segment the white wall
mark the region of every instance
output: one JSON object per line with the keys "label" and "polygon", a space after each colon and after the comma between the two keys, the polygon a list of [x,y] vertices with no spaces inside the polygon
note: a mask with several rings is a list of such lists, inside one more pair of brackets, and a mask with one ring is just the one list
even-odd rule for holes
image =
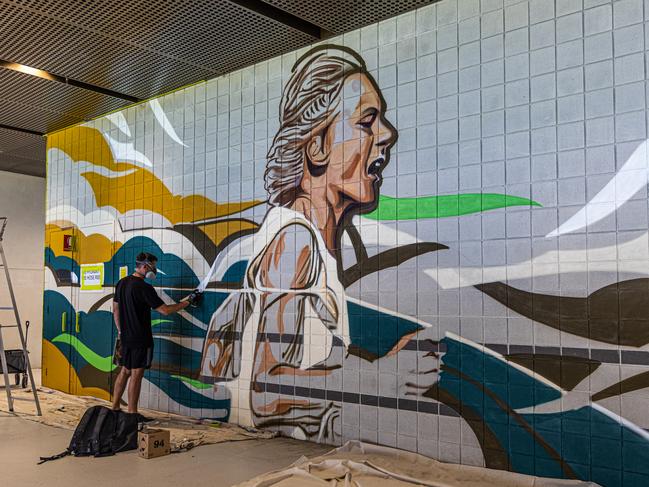
{"label": "white wall", "polygon": [[[40,367],[41,359],[44,236],[45,210],[45,179],[36,177],[0,171],[0,216],[8,216],[8,222],[3,241],[22,322],[30,320],[30,329],[28,337],[28,345],[33,368]],[[19,348],[20,344],[16,328],[2,329],[6,348]],[[10,302],[4,276],[0,276],[0,306],[9,306]],[[14,324],[13,314],[9,311],[0,311],[0,321],[3,325]]]}

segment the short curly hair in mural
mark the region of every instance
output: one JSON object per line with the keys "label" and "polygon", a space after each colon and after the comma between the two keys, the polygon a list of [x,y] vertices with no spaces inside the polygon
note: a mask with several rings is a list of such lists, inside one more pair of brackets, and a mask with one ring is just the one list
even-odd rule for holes
{"label": "short curly hair in mural", "polygon": [[353,74],[367,71],[365,63],[361,57],[351,49],[341,46],[323,45],[312,49],[298,59],[292,69],[292,74],[284,89],[279,109],[280,126],[267,155],[267,165],[265,173],[265,187],[269,196],[269,203],[274,206],[290,206],[298,194],[304,171],[305,149],[311,137],[327,125],[338,112],[343,86],[347,77]]}

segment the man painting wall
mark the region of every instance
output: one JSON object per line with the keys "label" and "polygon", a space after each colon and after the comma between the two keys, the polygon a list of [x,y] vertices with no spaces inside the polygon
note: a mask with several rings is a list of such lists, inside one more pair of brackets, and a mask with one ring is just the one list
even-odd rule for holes
{"label": "man painting wall", "polygon": [[117,348],[121,369],[115,382],[112,409],[120,410],[120,403],[128,381],[128,413],[137,413],[142,380],[145,371],[151,367],[153,355],[153,337],[151,329],[151,308],[165,316],[176,313],[190,305],[197,306],[203,294],[195,290],[181,302],[173,304],[165,304],[158,295],[152,285],[146,282],[145,279],[155,279],[157,272],[157,257],[149,253],[139,253],[136,258],[136,267],[133,274],[122,279],[117,283],[113,300],[113,315],[118,334]]}
{"label": "man painting wall", "polygon": [[[152,212],[163,227],[110,237],[127,247],[152,250],[169,271],[162,252],[175,255],[173,265],[190,265],[155,282],[159,291],[176,301],[204,275],[206,305],[199,312],[161,321],[154,315],[156,350],[164,350],[145,377],[147,406],[202,417],[228,417],[230,421],[281,431],[285,435],[338,444],[346,439],[360,439],[415,451],[448,460],[543,475],[593,479],[604,485],[631,485],[626,471],[646,473],[647,422],[639,413],[647,372],[646,211],[645,199],[630,196],[646,183],[646,142],[643,135],[616,147],[609,161],[622,168],[606,177],[590,166],[600,142],[586,140],[589,151],[556,149],[556,136],[565,137],[571,130],[544,118],[540,128],[525,126],[528,114],[534,119],[540,107],[561,105],[575,98],[555,97],[558,79],[517,71],[521,77],[501,86],[482,85],[480,74],[498,64],[471,57],[476,66],[456,69],[463,55],[449,49],[429,56],[439,35],[435,22],[422,22],[394,43],[379,39],[379,51],[360,44],[369,63],[376,58],[376,78],[399,119],[400,143],[380,91],[360,56],[344,46],[319,46],[297,60],[289,55],[184,91],[185,118],[161,124],[146,125],[146,117],[162,111],[161,104],[140,107],[126,113],[129,125],[144,120],[149,135],[149,126],[183,128],[193,135],[194,124],[199,119],[206,135],[175,143],[160,156],[149,145],[123,132],[116,137],[130,141],[152,161],[151,178],[167,178],[169,164],[190,181],[179,190],[175,179],[155,179],[163,189],[153,202],[113,202],[98,196],[108,183],[128,188],[139,173],[124,175],[135,167],[94,162],[94,174],[84,165],[67,162],[77,143],[53,152],[51,176],[82,166],[80,178],[92,180],[98,207],[116,212],[125,227],[149,223],[129,211]],[[51,317],[46,339],[65,352],[60,314],[69,306],[61,295],[46,308]],[[570,180],[538,170],[557,167],[571,171],[564,157],[586,157],[586,176]],[[594,180],[607,184],[579,211],[570,194]],[[73,274],[64,260],[49,259],[59,286]],[[463,54],[497,47],[492,37],[466,45]],[[116,127],[95,126],[97,141],[114,140]],[[596,226],[582,215],[616,213]],[[75,362],[86,385],[93,384],[82,359]],[[500,116],[506,135],[488,136]],[[529,100],[540,85],[550,100]],[[542,51],[506,57],[514,64]],[[501,96],[506,109],[482,105]],[[266,118],[277,111],[277,96],[282,95],[277,123]],[[464,86],[456,96],[450,91],[458,77]],[[51,179],[51,188],[58,190],[66,179]],[[458,114],[458,103],[476,113]],[[356,47],[358,36],[340,40]],[[59,207],[57,219],[68,215],[67,207]],[[104,176],[103,166],[122,173]],[[618,207],[600,202],[611,201],[612,188]],[[532,157],[514,158],[509,149]],[[139,240],[141,233],[152,240],[146,245]],[[94,346],[101,358],[111,353]],[[94,319],[104,318],[101,310],[91,313]]]}

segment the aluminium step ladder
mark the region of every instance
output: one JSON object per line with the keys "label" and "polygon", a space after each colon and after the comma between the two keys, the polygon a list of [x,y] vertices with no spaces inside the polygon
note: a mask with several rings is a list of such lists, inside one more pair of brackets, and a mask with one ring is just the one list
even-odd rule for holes
{"label": "aluminium step ladder", "polygon": [[2,335],[3,328],[17,328],[19,334],[24,360],[24,367],[28,374],[29,379],[38,416],[42,415],[38,394],[29,359],[29,356],[26,345],[26,338],[22,326],[11,281],[10,275],[6,258],[3,247],[3,237],[7,222],[7,217],[0,217],[0,267],[4,268],[4,274],[11,302],[11,306],[0,306],[0,312],[13,311],[16,323],[11,325],[3,325],[0,321],[0,360],[4,377],[4,387],[6,391],[9,411],[14,412],[14,399],[11,391],[12,387],[9,378],[8,365]]}

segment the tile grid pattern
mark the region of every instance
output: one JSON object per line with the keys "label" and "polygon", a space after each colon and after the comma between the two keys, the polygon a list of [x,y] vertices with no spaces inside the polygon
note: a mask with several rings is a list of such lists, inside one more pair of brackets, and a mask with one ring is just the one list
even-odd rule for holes
{"label": "tile grid pattern", "polygon": [[[416,292],[412,294],[412,268],[406,266],[360,282],[359,295],[376,294],[376,303],[433,323],[432,339],[441,339],[448,330],[504,353],[558,352],[601,360],[606,373],[621,380],[647,369],[646,350],[604,344],[558,331],[512,312],[469,286],[461,286],[462,269],[521,264],[543,254],[547,258],[530,265],[530,277],[507,276],[517,288],[542,293],[584,297],[609,284],[649,273],[648,245],[625,252],[624,245],[646,233],[649,223],[646,187],[631,197],[624,207],[584,229],[551,240],[545,236],[574,215],[605,186],[647,136],[646,2],[639,0],[445,0],[439,3],[330,40],[359,50],[381,88],[389,108],[387,116],[400,131],[391,164],[385,170],[382,194],[404,198],[474,192],[501,193],[530,198],[543,207],[515,208],[469,216],[399,223],[395,226],[428,241],[442,242],[452,248],[429,261],[439,269],[460,267],[457,285],[429,289],[429,278],[417,272]],[[301,50],[166,96],[159,101],[185,147],[178,145],[141,106],[124,111],[137,148],[154,161],[153,170],[174,194],[203,194],[218,202],[267,197],[262,183],[267,150],[278,127],[277,110],[284,85]],[[417,363],[417,343],[378,367],[359,361],[357,369],[345,369],[341,383],[323,388],[343,401],[343,430],[349,435],[434,455],[446,460],[480,464],[482,456],[472,431],[453,414],[418,416],[409,400],[394,394],[401,373]],[[68,173],[60,160],[50,159],[50,208],[73,196],[72,206],[90,209],[94,204],[92,192],[83,193],[82,177]],[[608,408],[646,429],[649,425],[642,411],[648,399],[645,391],[605,400]],[[587,399],[599,387],[595,378],[579,385],[574,394]],[[93,123],[116,139],[123,136],[113,122],[103,119]],[[268,384],[267,393],[297,390],[298,385]],[[133,228],[146,226],[146,217],[134,215],[123,218]],[[201,261],[192,250],[177,248],[184,261]],[[437,403],[419,401],[419,407],[434,409]],[[382,408],[381,397],[391,398],[390,407]],[[256,208],[254,214],[261,217],[266,209]],[[414,265],[430,262],[420,257]]]}

